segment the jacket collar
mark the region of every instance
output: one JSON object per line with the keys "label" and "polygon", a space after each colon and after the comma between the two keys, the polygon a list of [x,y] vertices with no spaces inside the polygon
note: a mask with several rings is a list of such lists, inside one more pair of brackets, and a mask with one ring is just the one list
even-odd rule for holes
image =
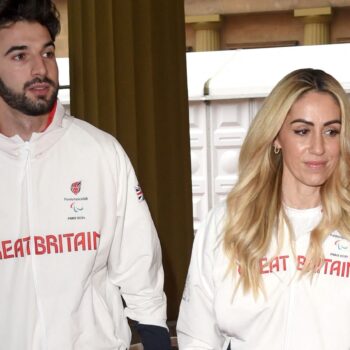
{"label": "jacket collar", "polygon": [[19,158],[23,153],[25,149],[30,151],[31,158],[38,158],[56,143],[65,133],[71,124],[73,118],[67,115],[63,106],[58,100],[53,119],[49,126],[42,132],[38,133],[33,133],[29,141],[23,141],[22,138],[17,135],[11,137],[7,137],[1,134],[0,135],[0,152],[4,152],[12,158]]}

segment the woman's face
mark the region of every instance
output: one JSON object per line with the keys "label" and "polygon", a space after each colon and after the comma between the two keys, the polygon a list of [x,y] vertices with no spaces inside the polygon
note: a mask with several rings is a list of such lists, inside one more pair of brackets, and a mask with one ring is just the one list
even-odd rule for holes
{"label": "woman's face", "polygon": [[290,110],[274,143],[275,146],[281,148],[283,159],[283,183],[284,189],[294,190],[313,187],[318,189],[329,178],[335,169],[338,163],[340,155],[340,142],[341,114],[339,106],[336,100],[329,93],[311,91],[303,95],[295,102]]}

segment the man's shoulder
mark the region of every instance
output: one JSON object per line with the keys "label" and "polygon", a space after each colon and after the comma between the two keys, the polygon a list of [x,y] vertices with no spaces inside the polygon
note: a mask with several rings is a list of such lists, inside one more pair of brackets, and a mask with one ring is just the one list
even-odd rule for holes
{"label": "man's shoulder", "polygon": [[74,138],[79,139],[85,138],[87,139],[91,139],[92,144],[97,143],[105,147],[109,147],[116,148],[122,150],[122,147],[117,139],[112,135],[107,132],[102,130],[86,121],[79,119],[75,117],[71,117],[72,119],[72,123],[71,132],[74,133]]}
{"label": "man's shoulder", "polygon": [[102,130],[86,121],[79,119],[75,117],[71,117],[73,122],[73,132],[74,132],[82,136],[84,135],[88,137],[88,136],[99,139],[100,140],[105,140],[109,142],[117,142],[117,141],[114,136]]}
{"label": "man's shoulder", "polygon": [[67,135],[69,139],[71,144],[75,147],[79,145],[84,148],[85,151],[90,152],[99,152],[105,156],[112,157],[113,159],[116,157],[124,159],[127,158],[125,151],[121,145],[116,138],[112,135],[104,131],[85,121],[72,116],[66,115],[66,119],[70,124],[69,131]]}

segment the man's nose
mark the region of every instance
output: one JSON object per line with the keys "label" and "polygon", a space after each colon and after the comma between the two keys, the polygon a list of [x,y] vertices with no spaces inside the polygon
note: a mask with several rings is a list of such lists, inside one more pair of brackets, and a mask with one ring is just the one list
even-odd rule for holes
{"label": "man's nose", "polygon": [[35,76],[39,76],[41,77],[46,76],[47,72],[47,69],[46,64],[43,57],[41,56],[37,56],[32,58],[32,75]]}

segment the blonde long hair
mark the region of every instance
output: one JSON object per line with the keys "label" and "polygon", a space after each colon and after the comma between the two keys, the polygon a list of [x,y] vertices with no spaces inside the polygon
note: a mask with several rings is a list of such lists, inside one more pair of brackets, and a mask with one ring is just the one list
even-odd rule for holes
{"label": "blonde long hair", "polygon": [[322,243],[330,232],[336,229],[347,238],[350,238],[350,198],[349,187],[350,173],[349,169],[350,159],[350,149],[349,102],[345,92],[337,80],[323,71],[308,68],[294,71],[285,76],[275,87],[266,99],[250,127],[241,149],[238,168],[238,180],[228,196],[226,222],[224,229],[224,250],[230,260],[230,271],[235,272],[239,270],[241,284],[244,292],[252,291],[256,296],[262,287],[259,260],[266,255],[273,238],[277,235],[279,223],[284,220],[288,222],[281,203],[281,184],[283,165],[282,154],[276,155],[273,151],[273,143],[291,107],[301,95],[309,91],[320,91],[331,94],[339,104],[341,115],[340,150],[340,159],[335,171],[322,187],[320,192],[323,211],[323,216],[320,223],[312,232],[306,258],[305,271],[312,272],[323,263],[323,256]]}

